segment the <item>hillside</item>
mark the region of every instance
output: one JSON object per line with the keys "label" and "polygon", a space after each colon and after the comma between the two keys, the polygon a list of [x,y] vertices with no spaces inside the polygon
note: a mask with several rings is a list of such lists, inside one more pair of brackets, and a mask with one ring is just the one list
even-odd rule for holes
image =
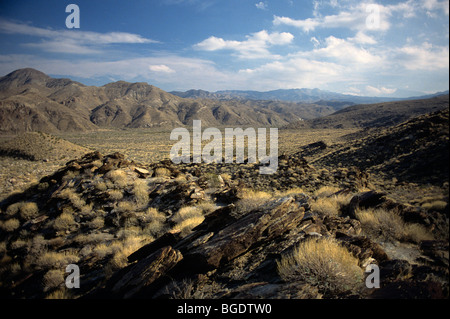
{"label": "hillside", "polygon": [[332,128],[364,128],[390,126],[403,122],[416,116],[439,110],[449,108],[449,94],[427,99],[411,100],[381,103],[365,105],[358,105],[350,106],[320,118],[294,122],[285,127],[291,129],[311,128],[315,129]]}
{"label": "hillside", "polygon": [[335,166],[355,166],[365,171],[378,175],[382,174],[387,177],[394,177],[399,182],[431,183],[440,186],[444,183],[449,181],[449,108],[428,114],[419,116],[391,127],[386,127],[367,130],[353,136],[348,137],[348,141],[331,149],[323,148],[315,152],[313,163],[318,165]]}
{"label": "hillside", "polygon": [[173,95],[146,83],[132,83],[121,81],[107,84],[101,87],[87,86],[69,79],[54,79],[37,70],[28,68],[14,71],[0,79],[0,132],[9,132],[16,133],[29,131],[56,132],[86,131],[101,128],[136,128],[191,125],[193,119],[201,119],[205,125],[218,127],[224,125],[274,126],[281,127],[295,120],[313,118],[332,113],[336,108],[325,104],[291,103],[264,101],[239,101],[235,100],[223,101],[207,99],[186,99]]}
{"label": "hillside", "polygon": [[[260,175],[256,164],[174,164],[169,160],[151,163],[138,163],[128,160],[120,153],[105,155],[94,152],[69,162],[25,191],[11,196],[0,202],[0,297],[5,298],[95,298],[145,298],[149,299],[186,298],[238,299],[269,298],[326,299],[448,298],[448,185],[442,185],[446,178],[443,170],[440,175],[442,188],[432,191],[433,197],[425,198],[425,187],[435,177],[424,174],[419,183],[406,185],[410,197],[407,201],[372,185],[376,176],[364,169],[365,158],[342,165],[330,165],[337,161],[355,157],[380,142],[392,151],[380,153],[380,164],[401,158],[400,154],[411,154],[405,161],[413,165],[431,156],[437,156],[443,147],[448,147],[448,111],[417,118],[373,135],[357,144],[358,139],[348,142],[347,147],[355,145],[354,152],[343,158],[340,151],[327,153],[329,147],[316,147],[324,153],[311,153],[312,160],[304,159],[304,149],[292,155],[279,155],[279,167],[274,176]],[[65,284],[67,264],[76,264],[82,270],[80,289],[68,289]],[[369,263],[379,266],[381,287],[377,289],[366,288],[364,271]],[[387,178],[401,177],[408,167],[400,164]],[[396,143],[401,141],[399,152],[392,155]],[[441,170],[442,164],[432,169]]]}
{"label": "hillside", "polygon": [[63,159],[77,158],[91,151],[84,147],[72,143],[57,137],[47,134],[39,132],[29,132],[27,133],[23,133],[12,139],[0,143],[0,156],[6,156],[27,159],[33,161],[39,161],[43,160],[50,161],[55,161]]}

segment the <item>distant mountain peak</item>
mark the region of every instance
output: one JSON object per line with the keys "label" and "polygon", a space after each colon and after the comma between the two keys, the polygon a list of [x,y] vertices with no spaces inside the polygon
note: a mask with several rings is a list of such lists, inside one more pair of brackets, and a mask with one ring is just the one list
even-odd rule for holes
{"label": "distant mountain peak", "polygon": [[19,69],[12,72],[7,75],[0,80],[3,82],[8,82],[16,85],[14,86],[19,86],[29,84],[40,84],[45,82],[51,79],[49,76],[42,72],[32,68],[22,68],[24,69]]}

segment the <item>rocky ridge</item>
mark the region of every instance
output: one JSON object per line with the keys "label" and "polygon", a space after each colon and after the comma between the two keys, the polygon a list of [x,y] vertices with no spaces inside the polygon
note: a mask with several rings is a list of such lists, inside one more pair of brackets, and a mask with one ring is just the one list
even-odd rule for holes
{"label": "rocky ridge", "polygon": [[[375,191],[364,191],[368,177],[357,169],[343,172],[323,170],[319,172],[299,154],[280,157],[278,177],[270,180],[254,176],[258,170],[251,164],[239,165],[173,164],[170,160],[144,165],[127,160],[119,153],[105,156],[95,152],[67,163],[65,167],[46,177],[24,193],[12,196],[0,203],[1,252],[0,294],[6,298],[70,297],[75,298],[385,298],[390,296],[414,298],[448,298],[448,239],[421,240],[415,247],[420,257],[415,260],[399,260],[389,255],[375,239],[367,236],[355,211],[358,207],[373,208],[388,207],[415,222],[429,228],[435,219],[427,211],[402,205]],[[332,290],[323,281],[287,280],[280,275],[278,263],[298,246],[309,241],[331,240],[349,251],[357,263],[357,273],[363,273],[367,265],[375,263],[380,266],[382,289],[366,289],[362,275],[352,286],[340,285]],[[64,286],[63,271],[67,263],[76,263],[81,269],[81,288],[70,292]],[[316,205],[318,197],[333,199],[346,194],[350,199],[339,206],[337,214],[329,214]],[[339,190],[323,195],[313,193],[321,186],[337,185]],[[435,215],[448,220],[448,205],[435,211]]]}

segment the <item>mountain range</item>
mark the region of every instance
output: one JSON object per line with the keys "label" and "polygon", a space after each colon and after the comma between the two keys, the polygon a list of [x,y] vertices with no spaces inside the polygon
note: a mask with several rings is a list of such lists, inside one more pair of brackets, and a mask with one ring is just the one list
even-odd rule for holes
{"label": "mountain range", "polygon": [[[190,125],[194,119],[201,119],[204,126],[234,126],[281,127],[326,116],[353,105],[358,97],[323,91],[317,89],[281,90],[266,92],[244,91],[221,91],[214,93],[203,91],[189,91],[184,94],[175,92],[169,93],[143,82],[132,83],[121,81],[106,84],[100,87],[90,86],[65,78],[53,78],[35,69],[27,68],[14,71],[0,78],[0,132],[15,133],[29,131],[62,132],[96,130],[100,128],[127,128],[176,127]],[[361,97],[360,101],[366,101]]]}
{"label": "mountain range", "polygon": [[180,126],[192,124],[192,119],[201,119],[204,125],[214,126],[229,125],[282,126],[301,119],[318,117],[335,112],[336,106],[324,104],[317,104],[267,101],[237,100],[222,101],[207,99],[187,99],[176,96],[143,82],[133,83],[122,81],[113,82],[100,87],[90,86],[68,79],[55,79],[35,69],[27,68],[14,71],[0,78],[0,132],[41,131],[45,132],[94,130],[100,128],[130,128]]}
{"label": "mountain range", "polygon": [[170,93],[177,96],[185,98],[202,98],[224,100],[234,99],[249,100],[262,100],[281,101],[292,102],[315,103],[322,103],[326,102],[329,106],[332,101],[337,105],[341,105],[346,106],[354,104],[360,104],[377,103],[394,101],[430,98],[449,93],[449,91],[442,92],[438,92],[434,94],[405,98],[380,97],[360,96],[333,92],[317,89],[311,89],[303,88],[301,89],[281,89],[262,92],[258,91],[236,90],[225,90],[213,92],[209,92],[204,90],[189,90],[184,92],[178,91],[171,91]]}

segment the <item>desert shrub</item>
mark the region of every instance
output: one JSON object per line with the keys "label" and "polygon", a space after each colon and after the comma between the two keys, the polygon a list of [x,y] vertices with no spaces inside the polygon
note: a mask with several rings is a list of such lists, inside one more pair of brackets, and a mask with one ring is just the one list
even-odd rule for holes
{"label": "desert shrub", "polygon": [[155,208],[151,207],[144,212],[137,214],[137,218],[142,226],[143,228],[143,233],[148,234],[154,237],[158,237],[164,233],[167,229],[166,217],[164,213],[160,212]]}
{"label": "desert shrub", "polygon": [[278,191],[276,194],[277,197],[282,197],[292,195],[305,193],[303,189],[299,187],[295,187],[282,191]]}
{"label": "desert shrub", "polygon": [[135,204],[129,201],[122,201],[117,204],[117,208],[116,209],[118,213],[127,213],[135,210],[136,206]]}
{"label": "desert shrub", "polygon": [[100,191],[106,191],[108,189],[107,185],[103,180],[99,179],[97,180],[95,180],[94,183],[93,182],[95,188]]}
{"label": "desert shrub", "polygon": [[212,173],[207,173],[205,176],[207,183],[208,186],[214,188],[220,187],[223,183],[224,182],[222,177],[219,175]]}
{"label": "desert shrub", "polygon": [[209,299],[214,298],[214,295],[225,290],[225,286],[214,281],[210,283],[204,284],[199,284],[194,281],[190,279],[184,279],[181,281],[173,281],[166,286],[164,290],[166,294],[170,296],[169,299]]}
{"label": "desert shrub", "polygon": [[77,173],[73,171],[69,171],[71,170],[67,171],[65,175],[62,178],[62,182],[68,182],[74,179],[77,175]]}
{"label": "desert shrub", "polygon": [[333,198],[329,198],[325,197],[326,198],[318,198],[315,200],[311,202],[311,209],[316,212],[317,212],[326,216],[338,216],[339,214],[339,208],[340,208],[338,204]]}
{"label": "desert shrub", "polygon": [[174,180],[174,182],[176,182],[180,184],[182,184],[186,183],[187,179],[185,174],[179,173],[181,174],[178,174]]}
{"label": "desert shrub", "polygon": [[14,218],[10,218],[10,219],[0,222],[0,228],[7,232],[12,232],[15,230],[20,227],[20,222],[18,219]]}
{"label": "desert shrub", "polygon": [[178,212],[174,214],[174,215],[171,220],[176,223],[178,223],[182,222],[182,221],[193,217],[202,216],[202,212],[198,207],[192,206],[186,206],[188,207],[184,207],[180,208]]}
{"label": "desert shrub", "polygon": [[202,211],[204,215],[206,215],[216,210],[217,208],[217,206],[212,202],[203,202],[196,205],[196,207]]}
{"label": "desert shrub", "polygon": [[195,216],[191,217],[181,221],[175,225],[172,229],[172,231],[177,232],[179,231],[183,237],[189,234],[190,233],[192,229],[200,224],[204,221],[204,217],[202,216]]}
{"label": "desert shrub", "polygon": [[50,268],[59,269],[65,267],[69,264],[76,263],[79,261],[79,257],[73,253],[53,252],[46,252],[39,256],[36,263],[36,267],[39,269],[52,269]]}
{"label": "desert shrub", "polygon": [[240,194],[241,199],[236,202],[236,209],[241,215],[249,212],[263,205],[272,199],[272,195],[266,192],[262,191],[257,191],[249,189],[243,189]]}
{"label": "desert shrub", "polygon": [[323,186],[314,192],[314,193],[315,196],[320,197],[327,197],[332,195],[339,191],[339,188],[332,186]]}
{"label": "desert shrub", "polygon": [[134,181],[133,189],[133,193],[135,202],[140,206],[145,206],[147,205],[149,201],[149,197],[148,186],[145,180],[138,179]]}
{"label": "desert shrub", "polygon": [[16,215],[19,211],[19,208],[21,204],[19,201],[18,203],[14,203],[8,206],[5,212],[7,216],[12,216]]}
{"label": "desert shrub", "polygon": [[422,225],[415,223],[405,223],[404,233],[403,234],[401,239],[412,242],[419,243],[424,240],[433,240],[435,239],[432,233],[426,228]]}
{"label": "desert shrub", "polygon": [[358,259],[353,256],[347,249],[339,244],[333,238],[325,238],[318,240],[311,239],[303,242],[291,253],[283,256],[277,263],[278,274],[286,281],[302,281],[318,288],[321,292],[336,293],[355,290],[361,285],[363,278],[363,271],[358,265]]}
{"label": "desert shrub", "polygon": [[86,206],[86,202],[79,196],[81,195],[77,193],[75,189],[70,187],[67,187],[61,191],[58,195],[59,198],[69,200],[72,205],[76,208],[80,210],[84,207]]}
{"label": "desert shrub", "polygon": [[171,176],[171,171],[168,169],[164,167],[158,167],[160,168],[156,168],[154,174],[155,177],[164,177]]}
{"label": "desert shrub", "polygon": [[202,210],[197,207],[191,206],[186,206],[188,207],[183,207],[176,213],[174,215],[170,220],[176,224],[172,229],[172,231],[181,232],[181,235],[184,236],[190,233],[192,229],[203,222],[204,218]]}
{"label": "desert shrub", "polygon": [[383,209],[362,209],[358,208],[355,213],[364,231],[374,237],[380,237],[386,240],[395,240],[419,242],[422,240],[434,239],[432,235],[423,225],[405,223],[401,216],[395,211],[391,211]]}
{"label": "desert shrub", "polygon": [[64,283],[64,275],[65,273],[60,269],[51,269],[44,275],[43,279],[44,291],[47,291],[56,288],[60,286]]}
{"label": "desert shrub", "polygon": [[92,229],[96,229],[103,228],[104,226],[104,219],[102,217],[98,216],[92,220],[87,223],[87,226]]}
{"label": "desert shrub", "polygon": [[68,230],[71,226],[75,224],[75,221],[72,214],[64,212],[63,212],[56,218],[53,224],[53,228],[60,231],[63,230]]}
{"label": "desert shrub", "polygon": [[127,237],[122,240],[115,242],[116,248],[112,257],[109,262],[109,266],[113,272],[114,271],[120,269],[128,265],[128,256],[143,246],[153,241],[153,238],[148,236],[132,235]]}
{"label": "desert shrub", "polygon": [[314,199],[311,203],[311,209],[316,212],[317,212],[326,216],[335,216],[333,217],[339,216],[343,207],[349,204],[352,196],[349,194],[345,195],[345,194],[332,195],[335,193],[333,188],[333,193],[330,195],[326,192],[331,189],[328,188],[319,194],[327,194],[326,198],[320,196]]}
{"label": "desert shrub", "polygon": [[79,245],[87,246],[93,244],[97,244],[99,243],[108,241],[113,239],[114,235],[106,233],[94,233],[86,234],[83,233],[79,234],[73,239],[74,243],[81,244]]}
{"label": "desert shrub", "polygon": [[27,246],[27,241],[26,241],[22,239],[18,239],[14,241],[10,244],[10,249],[14,250],[19,249],[20,249]]}
{"label": "desert shrub", "polygon": [[447,204],[447,202],[440,200],[430,202],[422,204],[421,207],[427,210],[433,210],[442,211],[446,208]]}
{"label": "desert shrub", "polygon": [[1,241],[3,242],[0,242],[0,255],[6,253],[7,251],[7,243],[5,241]]}
{"label": "desert shrub", "polygon": [[119,188],[123,188],[127,186],[128,185],[127,176],[126,172],[120,169],[115,169],[117,170],[112,170],[105,174],[105,178],[107,178],[111,180],[114,184],[116,186]]}
{"label": "desert shrub", "polygon": [[36,217],[38,214],[39,213],[37,204],[34,202],[21,202],[20,205],[19,209],[20,215],[24,220],[28,220]]}
{"label": "desert shrub", "polygon": [[123,190],[115,189],[111,189],[107,191],[107,193],[110,199],[114,201],[118,201],[122,199],[124,195],[122,191]]}
{"label": "desert shrub", "polygon": [[63,288],[58,289],[54,291],[53,291],[46,296],[45,299],[56,299],[60,300],[65,299],[71,299],[73,298],[69,290],[65,287]]}

